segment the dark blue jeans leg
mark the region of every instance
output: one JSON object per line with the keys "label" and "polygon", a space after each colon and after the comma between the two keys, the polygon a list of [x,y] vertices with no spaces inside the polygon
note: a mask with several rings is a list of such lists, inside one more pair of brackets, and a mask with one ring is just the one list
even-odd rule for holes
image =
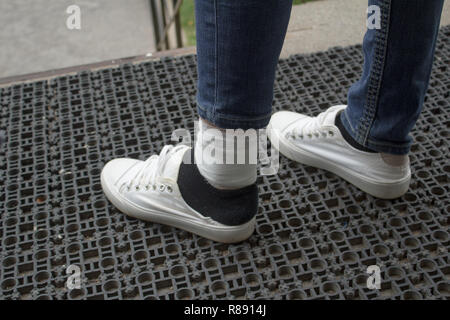
{"label": "dark blue jeans leg", "polygon": [[270,120],[273,94],[273,87],[276,67],[286,32],[292,5],[292,0],[195,0],[198,69],[198,91],[197,96],[198,112],[201,117],[221,128],[239,128],[244,129],[253,128],[257,129],[265,127]]}
{"label": "dark blue jeans leg", "polygon": [[417,120],[422,107],[430,76],[438,31],[443,4],[443,0],[370,0],[368,5],[377,5],[381,10],[381,28],[368,30],[365,36],[363,44],[364,58],[364,67],[361,79],[350,88],[348,95],[348,107],[341,115],[341,119],[346,129],[357,142],[376,151],[394,154],[405,154],[409,152],[412,140],[409,134]]}

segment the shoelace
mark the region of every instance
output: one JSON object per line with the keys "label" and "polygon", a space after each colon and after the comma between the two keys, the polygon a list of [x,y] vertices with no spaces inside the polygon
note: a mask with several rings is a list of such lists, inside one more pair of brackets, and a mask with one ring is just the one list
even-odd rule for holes
{"label": "shoelace", "polygon": [[[137,191],[141,188],[150,189],[150,187],[156,190],[157,181],[165,181],[169,183],[174,183],[174,181],[167,177],[163,177],[162,174],[166,165],[168,160],[176,153],[181,150],[188,148],[186,145],[177,145],[179,146],[165,145],[159,155],[153,155],[143,162],[141,167],[130,181],[123,184],[122,187],[126,186],[128,190],[134,187]],[[167,191],[171,192],[172,191],[171,187],[160,183],[160,191],[164,191],[167,186]]]}
{"label": "shoelace", "polygon": [[307,119],[301,119],[298,121],[306,121],[305,125],[299,127],[294,125],[294,128],[288,133],[288,137],[294,138],[304,139],[305,137],[310,138],[314,136],[318,138],[321,134],[324,137],[329,136],[333,136],[334,132],[330,131],[324,132],[323,129],[324,122],[327,116],[331,113],[335,112],[339,106],[334,106],[321,113],[315,117],[311,117]]}

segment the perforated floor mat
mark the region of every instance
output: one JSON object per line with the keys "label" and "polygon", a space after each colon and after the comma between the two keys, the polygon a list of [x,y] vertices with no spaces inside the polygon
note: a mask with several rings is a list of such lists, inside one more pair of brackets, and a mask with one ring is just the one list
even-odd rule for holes
{"label": "perforated floor mat", "polygon": [[[145,159],[169,143],[172,131],[178,128],[192,128],[195,118],[196,56],[186,56],[64,76],[53,79],[1,88],[0,151],[1,210],[0,225],[0,298],[5,299],[183,299],[261,299],[266,298],[309,299],[448,299],[450,270],[449,257],[449,157],[450,27],[441,29],[432,77],[423,112],[413,133],[415,141],[411,154],[413,179],[407,195],[393,201],[376,200],[334,175],[281,158],[279,175],[259,177],[260,203],[255,234],[247,241],[236,245],[219,244],[170,227],[138,221],[121,214],[105,198],[100,187],[100,170],[108,160],[123,156]],[[316,114],[334,104],[345,103],[348,87],[360,76],[362,63],[361,45],[307,55],[299,55],[280,61],[276,77],[274,108]],[[367,288],[367,268],[372,264],[381,268],[381,290]],[[69,265],[81,268],[81,289],[67,290],[66,283],[74,269],[66,270]]]}

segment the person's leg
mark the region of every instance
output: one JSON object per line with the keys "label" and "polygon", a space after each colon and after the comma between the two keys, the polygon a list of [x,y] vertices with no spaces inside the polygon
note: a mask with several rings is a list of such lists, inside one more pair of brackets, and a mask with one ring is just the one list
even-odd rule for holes
{"label": "person's leg", "polygon": [[443,0],[416,0],[412,1],[394,0],[370,0],[369,5],[380,9],[380,29],[368,29],[363,41],[364,67],[361,79],[350,88],[348,96],[348,106],[334,106],[315,118],[287,112],[281,112],[274,115],[269,126],[275,130],[269,137],[278,141],[281,152],[292,159],[300,162],[332,171],[372,195],[383,198],[393,198],[403,195],[408,189],[410,178],[409,160],[407,156],[411,143],[409,134],[419,115],[427,88],[432,65],[435,46],[443,4]]}
{"label": "person's leg", "polygon": [[368,30],[364,38],[363,47],[365,62],[361,79],[350,88],[348,95],[348,106],[341,116],[342,122],[347,131],[358,143],[375,151],[403,155],[409,152],[412,140],[409,134],[417,120],[422,107],[430,76],[441,14],[444,0],[416,0],[412,1],[394,0],[370,0],[368,5],[377,5],[381,10],[381,30]]}
{"label": "person's leg", "polygon": [[[219,154],[226,158],[229,153],[249,154],[250,149],[243,147],[234,151],[234,136],[224,136],[224,132],[215,129],[257,129],[266,127],[270,119],[273,96],[273,88],[276,68],[288,24],[293,0],[196,0],[196,16],[198,75],[198,91],[197,95],[198,113],[201,118],[198,137],[196,137],[195,160],[202,176],[215,187],[225,189],[233,189],[250,185],[256,181],[257,172],[256,163],[222,163],[213,157],[209,148],[213,139],[221,141],[215,144],[215,157]],[[243,132],[236,137],[243,140]]]}
{"label": "person's leg", "polygon": [[[292,0],[196,0],[196,13],[198,64],[198,113],[204,120],[203,124],[216,130],[207,133],[222,139],[222,129],[256,129],[265,127],[270,119],[275,70],[290,15]],[[164,147],[159,156],[154,155],[146,161],[127,159],[116,159],[107,163],[102,171],[101,179],[103,190],[111,202],[124,213],[137,218],[170,225],[222,242],[235,242],[244,240],[253,233],[258,205],[258,195],[256,183],[256,166],[244,164],[217,165],[212,167],[204,163],[190,164],[191,148],[181,145]],[[196,146],[195,159],[198,150],[202,153],[205,146],[201,144]],[[247,151],[238,148],[238,153]],[[222,151],[229,152],[225,146]]]}
{"label": "person's leg", "polygon": [[290,15],[293,0],[195,0],[198,71],[198,90],[197,97],[199,116],[220,128],[241,129],[256,129],[265,127],[270,120],[273,95],[273,87],[276,67],[284,39]]}

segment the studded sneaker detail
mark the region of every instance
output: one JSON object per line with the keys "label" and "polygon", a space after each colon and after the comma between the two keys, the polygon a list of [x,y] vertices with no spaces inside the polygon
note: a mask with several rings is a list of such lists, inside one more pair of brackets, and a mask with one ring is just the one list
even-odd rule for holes
{"label": "studded sneaker detail", "polygon": [[192,149],[183,145],[177,146],[165,146],[159,155],[153,155],[145,161],[123,158],[115,159],[108,162],[103,169],[101,175],[101,184],[107,198],[122,212],[132,217],[176,227],[216,241],[230,243],[245,240],[253,233],[255,226],[254,213],[246,222],[236,225],[230,225],[216,221],[207,213],[202,213],[192,208],[183,198],[178,183],[178,178],[180,167],[186,152]]}
{"label": "studded sneaker detail", "polygon": [[273,115],[268,127],[269,138],[279,149],[281,153],[290,159],[304,164],[320,168],[332,172],[353,184],[362,190],[378,198],[391,199],[402,196],[408,189],[411,175],[408,156],[395,156],[395,161],[392,156],[379,153],[361,151],[354,148],[347,142],[335,124],[336,115],[346,108],[345,104],[332,107],[315,117],[311,117],[297,113],[285,111],[278,112]]}

